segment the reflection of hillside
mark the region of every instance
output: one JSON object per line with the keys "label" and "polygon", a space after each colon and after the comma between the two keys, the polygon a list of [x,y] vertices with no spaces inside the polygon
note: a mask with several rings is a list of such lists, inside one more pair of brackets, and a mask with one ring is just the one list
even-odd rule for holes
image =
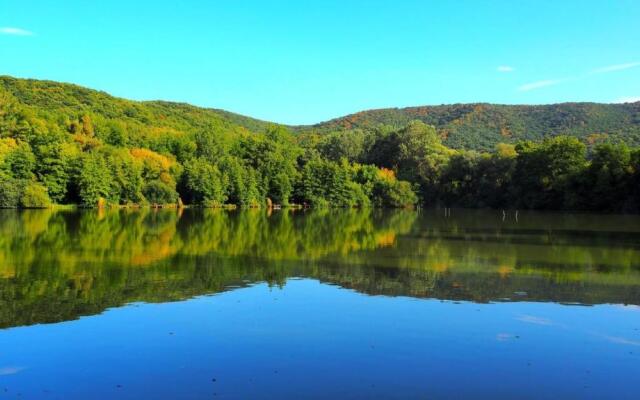
{"label": "reflection of hillside", "polygon": [[348,268],[346,272],[344,266],[337,266],[318,269],[310,277],[372,295],[403,296],[479,302],[502,301],[532,301],[576,303],[588,305],[605,303],[628,304],[640,304],[640,285],[616,283],[592,281],[583,282],[577,281],[561,283],[540,276],[515,274],[506,277],[497,272],[483,273],[459,271],[449,271],[442,273],[432,270],[419,270],[411,269],[399,270],[368,265]]}
{"label": "reflection of hillside", "polygon": [[372,209],[358,212],[338,211],[323,211],[297,215],[287,212],[276,213],[270,216],[259,210],[232,212],[221,210],[190,211],[183,214],[171,210],[153,211],[143,210],[120,210],[109,212],[88,211],[80,212],[26,211],[3,211],[0,221],[0,276],[10,277],[16,275],[16,268],[31,268],[38,264],[58,268],[61,272],[70,273],[86,264],[116,264],[128,267],[149,265],[176,255],[201,255],[211,253],[229,256],[251,256],[277,260],[316,259],[331,254],[343,255],[358,250],[371,250],[378,247],[392,245],[398,230],[408,231],[416,214],[399,212],[379,218]]}
{"label": "reflection of hillside", "polygon": [[169,301],[220,291],[254,282],[285,283],[287,278],[298,276],[309,277],[371,294],[396,295],[462,300],[487,301],[502,299],[594,303],[640,303],[640,256],[637,220],[578,216],[523,219],[518,224],[502,221],[491,214],[472,212],[447,219],[430,212],[363,210],[296,212],[284,211],[268,215],[263,211],[188,210],[184,211],[118,210],[101,212],[91,211],[1,211],[0,216],[0,323],[3,327],[65,320],[100,312],[107,308],[133,301]]}

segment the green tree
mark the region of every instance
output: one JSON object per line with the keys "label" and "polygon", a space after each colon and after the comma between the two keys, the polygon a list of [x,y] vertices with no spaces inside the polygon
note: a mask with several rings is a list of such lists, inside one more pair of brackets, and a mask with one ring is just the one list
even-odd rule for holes
{"label": "green tree", "polygon": [[359,130],[355,130],[351,131],[345,131],[335,132],[325,135],[320,141],[317,146],[319,152],[323,157],[333,161],[339,161],[344,158],[352,162],[356,162],[362,160],[365,144],[365,135],[363,131]]}
{"label": "green tree", "polygon": [[118,198],[114,192],[112,184],[113,180],[111,170],[104,157],[99,153],[95,151],[84,154],[80,166],[80,170],[77,177],[78,182],[79,196],[83,205],[88,206],[96,206],[101,199],[104,199],[117,202]]}
{"label": "green tree", "polygon": [[8,174],[7,172],[0,170],[0,208],[15,208],[19,206],[20,197],[21,193],[20,183]]}
{"label": "green tree", "polygon": [[144,182],[143,175],[144,169],[142,161],[133,157],[127,149],[113,149],[108,156],[108,162],[111,166],[111,171],[113,178],[112,186],[117,193],[117,199],[120,203],[129,204],[140,204],[145,202],[145,198],[142,192]]}
{"label": "green tree", "polygon": [[227,201],[226,190],[226,179],[224,179],[222,174],[216,166],[211,164],[206,160],[202,158],[196,158],[186,162],[183,175],[185,191],[185,198],[189,199],[193,204],[208,206],[221,206]]}
{"label": "green tree", "polygon": [[368,206],[370,202],[362,186],[352,180],[351,176],[352,172],[346,160],[340,164],[334,162],[321,160],[314,160],[306,164],[303,173],[302,188],[302,193],[304,200],[309,202],[313,205],[319,207],[325,207],[329,206],[338,207],[347,207]]}
{"label": "green tree", "polygon": [[640,148],[636,148],[630,152],[630,160],[631,176],[629,180],[628,203],[625,208],[626,210],[634,212],[640,212]]}
{"label": "green tree", "polygon": [[529,142],[520,143],[515,147],[518,154],[513,180],[514,197],[522,207],[537,209],[554,209],[573,208],[579,201],[576,186],[577,180],[586,167],[586,146],[574,137],[562,136],[546,139],[540,144]]}
{"label": "green tree", "polygon": [[587,202],[587,207],[596,210],[612,210],[619,211],[623,210],[630,190],[629,184],[632,172],[631,161],[631,153],[626,144],[621,144],[601,143],[594,147],[591,158],[591,162],[585,174],[583,184],[584,196]]}
{"label": "green tree", "polygon": [[80,155],[80,149],[73,143],[67,142],[63,134],[56,133],[43,135],[34,140],[34,151],[37,161],[35,169],[35,173],[39,181],[43,183],[52,201],[56,203],[61,203],[67,198],[67,194],[71,181],[73,167]]}
{"label": "green tree", "polygon": [[476,206],[479,199],[480,193],[478,186],[480,182],[479,175],[480,170],[479,166],[481,157],[477,152],[462,152],[452,156],[447,164],[444,168],[440,179],[440,183],[438,189],[440,197],[446,206],[452,206],[471,207]]}
{"label": "green tree", "polygon": [[28,182],[25,186],[21,194],[20,199],[20,206],[24,208],[46,208],[51,205],[51,201],[44,186],[36,182]]}
{"label": "green tree", "polygon": [[177,202],[178,196],[177,192],[171,187],[165,183],[159,180],[155,180],[145,184],[142,189],[143,194],[148,201],[153,204],[161,205],[168,204],[173,204]]}
{"label": "green tree", "polygon": [[28,143],[24,142],[18,142],[17,146],[10,151],[5,157],[4,161],[11,172],[12,176],[16,179],[31,180],[34,176],[33,170],[35,169],[36,159]]}
{"label": "green tree", "polygon": [[419,121],[413,121],[398,133],[398,157],[397,172],[400,179],[419,183],[421,187],[421,192],[423,199],[426,203],[434,203],[438,196],[438,183],[442,172],[451,157],[455,152],[443,145],[439,136],[434,127],[425,124]]}

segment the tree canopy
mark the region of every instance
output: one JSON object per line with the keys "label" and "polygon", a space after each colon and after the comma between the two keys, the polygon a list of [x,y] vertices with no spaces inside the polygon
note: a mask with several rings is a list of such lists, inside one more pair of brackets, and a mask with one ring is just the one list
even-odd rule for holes
{"label": "tree canopy", "polygon": [[[247,207],[296,204],[317,207],[405,207],[414,205],[615,211],[640,211],[640,149],[628,146],[636,141],[636,104],[607,107],[616,118],[599,116],[593,126],[612,129],[585,136],[563,128],[567,121],[554,125],[552,112],[543,107],[547,123],[571,135],[547,134],[548,125],[536,125],[531,118],[500,140],[459,146],[450,138],[469,129],[469,121],[493,121],[496,126],[516,123],[487,106],[416,109],[404,109],[401,114],[381,111],[359,114],[349,130],[335,124],[304,128],[280,126],[229,113],[168,102],[133,102],[73,85],[0,77],[0,207],[46,207],[55,202],[91,206],[102,204],[124,205],[185,204],[210,207],[233,205]],[[388,115],[409,115],[414,119],[400,118],[389,124],[364,124],[371,115],[384,122]],[[563,110],[576,118],[601,107],[574,105],[581,112],[569,113],[570,107],[562,104]],[[460,132],[442,128],[444,120],[455,121],[454,126],[467,126]],[[526,118],[522,106],[501,109]],[[475,134],[469,133],[465,140],[474,140]],[[445,110],[457,119],[444,117]]]}

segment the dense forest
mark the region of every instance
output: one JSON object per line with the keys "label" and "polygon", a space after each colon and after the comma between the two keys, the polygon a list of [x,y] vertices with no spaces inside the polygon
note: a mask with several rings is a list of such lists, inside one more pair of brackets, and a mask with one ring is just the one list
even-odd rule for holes
{"label": "dense forest", "polygon": [[[46,207],[53,203],[89,205],[164,205],[181,203],[210,207],[230,205],[249,207],[296,204],[317,207],[404,207],[413,205],[474,207],[627,211],[637,212],[640,208],[640,150],[636,147],[640,122],[639,105],[572,105],[578,110],[591,109],[587,122],[570,113],[559,121],[575,120],[574,128],[546,132],[559,123],[549,111],[513,112],[508,119],[509,131],[500,142],[480,129],[454,121],[478,119],[479,111],[457,117],[450,122],[463,130],[447,131],[428,110],[394,122],[344,126],[292,127],[277,125],[222,111],[166,102],[136,102],[112,97],[108,94],[68,84],[0,77],[0,207]],[[482,112],[484,123],[499,128],[504,122],[500,113]],[[481,106],[487,109],[521,110],[517,106]],[[466,140],[453,147],[452,137],[463,135]]]}
{"label": "dense forest", "polygon": [[516,143],[524,140],[539,141],[549,136],[562,135],[575,136],[587,144],[608,139],[625,142],[630,145],[640,145],[640,102],[621,104],[568,103],[545,105],[524,105],[462,104],[371,110],[357,113],[314,125],[313,129],[320,132],[328,132],[337,130],[366,129],[383,125],[395,130],[416,119],[435,127],[447,146],[458,149],[492,151],[498,143]]}

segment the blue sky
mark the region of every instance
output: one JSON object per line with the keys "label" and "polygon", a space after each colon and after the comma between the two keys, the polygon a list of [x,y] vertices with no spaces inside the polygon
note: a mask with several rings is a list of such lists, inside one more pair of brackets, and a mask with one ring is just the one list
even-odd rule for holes
{"label": "blue sky", "polygon": [[131,99],[165,99],[224,109],[280,123],[313,123],[365,109],[465,102],[531,104],[576,101],[615,102],[640,99],[640,0],[430,1],[331,1],[163,1],[159,0],[57,1],[0,0],[0,74],[72,82]]}

